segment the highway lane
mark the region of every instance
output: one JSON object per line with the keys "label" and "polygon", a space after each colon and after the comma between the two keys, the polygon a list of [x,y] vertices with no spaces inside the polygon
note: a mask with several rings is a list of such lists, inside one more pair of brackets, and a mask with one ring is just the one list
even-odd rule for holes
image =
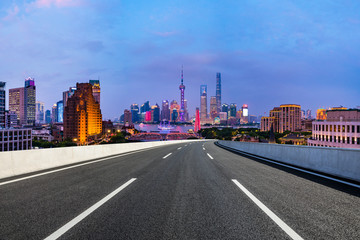
{"label": "highway lane", "polygon": [[236,179],[295,232],[305,239],[359,239],[360,221],[358,190],[316,178],[245,158],[220,148],[210,141],[205,143],[180,144],[164,147],[120,157],[18,182],[0,186],[0,239],[42,239],[53,233],[87,209],[132,178],[137,179],[63,234],[60,239],[272,239],[289,239],[291,238],[231,180]]}

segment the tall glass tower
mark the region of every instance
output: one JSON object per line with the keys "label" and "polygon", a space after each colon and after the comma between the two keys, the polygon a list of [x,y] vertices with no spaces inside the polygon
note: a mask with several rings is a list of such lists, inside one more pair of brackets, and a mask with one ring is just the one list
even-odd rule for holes
{"label": "tall glass tower", "polygon": [[216,96],[217,110],[218,114],[221,110],[221,73],[216,73]]}

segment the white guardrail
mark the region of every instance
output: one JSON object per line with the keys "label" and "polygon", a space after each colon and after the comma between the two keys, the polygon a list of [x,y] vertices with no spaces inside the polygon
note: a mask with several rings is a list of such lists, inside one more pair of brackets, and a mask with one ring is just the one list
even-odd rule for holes
{"label": "white guardrail", "polygon": [[135,143],[110,144],[74,147],[68,147],[45,149],[39,149],[18,151],[0,152],[0,179],[43,170],[90,160],[124,153],[144,149],[161,146],[194,141],[202,141],[200,140],[175,140],[173,141],[141,142]]}
{"label": "white guardrail", "polygon": [[227,147],[274,160],[281,162],[327,174],[353,180],[360,182],[360,149],[330,148],[306,146],[300,146],[276,144],[242,142],[229,141],[218,141],[219,144]]}

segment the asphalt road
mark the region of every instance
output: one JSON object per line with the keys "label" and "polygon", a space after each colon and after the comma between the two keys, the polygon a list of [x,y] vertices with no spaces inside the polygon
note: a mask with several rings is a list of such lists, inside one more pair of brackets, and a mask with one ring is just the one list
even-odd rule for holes
{"label": "asphalt road", "polygon": [[304,239],[360,239],[360,193],[359,189],[272,164],[246,158],[215,146],[213,141],[177,144],[117,157],[104,161],[77,167],[0,186],[0,239],[54,239],[58,237],[62,239],[296,239],[300,237]]}

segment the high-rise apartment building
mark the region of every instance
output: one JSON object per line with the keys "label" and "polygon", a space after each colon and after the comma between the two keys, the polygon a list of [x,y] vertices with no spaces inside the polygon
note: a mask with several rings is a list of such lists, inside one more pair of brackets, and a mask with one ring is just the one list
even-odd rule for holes
{"label": "high-rise apartment building", "polygon": [[218,114],[221,110],[221,73],[216,73],[216,96],[217,110]]}
{"label": "high-rise apartment building", "polygon": [[0,128],[5,128],[6,124],[5,117],[5,87],[6,83],[4,82],[0,82]]}
{"label": "high-rise apartment building", "polygon": [[200,88],[200,120],[202,121],[206,121],[207,119],[207,85],[201,85]]}
{"label": "high-rise apartment building", "polygon": [[25,79],[24,99],[24,103],[25,111],[24,109],[25,115],[25,122],[22,124],[29,125],[35,125],[36,113],[36,90],[35,83],[34,79],[29,77],[30,78]]}
{"label": "high-rise apartment building", "polygon": [[210,101],[210,116],[213,121],[218,115],[217,97],[215,96],[211,96]]}
{"label": "high-rise apartment building", "polygon": [[89,82],[92,86],[92,91],[95,101],[99,103],[100,106],[100,81],[98,80],[89,80]]}
{"label": "high-rise apartment building", "polygon": [[56,123],[57,121],[58,114],[57,113],[57,104],[55,104],[52,106],[51,115],[51,121],[52,123]]}
{"label": "high-rise apartment building", "polygon": [[44,103],[39,101],[36,101],[36,122],[37,124],[41,124],[45,122],[45,116]]}
{"label": "high-rise apartment building", "polygon": [[242,107],[242,114],[241,119],[242,121],[240,122],[244,123],[248,123],[249,121],[249,117],[248,106],[247,104],[243,104]]}
{"label": "high-rise apartment building", "polygon": [[273,127],[274,132],[278,132],[282,133],[286,131],[290,131],[293,132],[299,130],[301,130],[301,106],[296,104],[284,104],[279,107],[275,107],[274,109],[270,111],[270,116],[268,117],[262,117],[261,120],[261,131],[270,131],[271,127],[272,125]]}
{"label": "high-rise apartment building", "polygon": [[170,109],[168,100],[163,100],[162,103],[161,116],[161,120],[170,120]]}
{"label": "high-rise apartment building", "polygon": [[68,99],[67,104],[65,108],[64,115],[64,138],[70,138],[74,141],[79,142],[79,144],[85,144],[90,138],[94,138],[102,132],[102,116],[100,108],[100,104],[96,101],[93,95],[92,89],[92,85],[89,83],[76,83],[76,90],[73,96]]}
{"label": "high-rise apartment building", "polygon": [[5,113],[5,128],[13,128],[17,126],[18,126],[17,116],[15,112],[12,112],[8,110],[6,110]]}

